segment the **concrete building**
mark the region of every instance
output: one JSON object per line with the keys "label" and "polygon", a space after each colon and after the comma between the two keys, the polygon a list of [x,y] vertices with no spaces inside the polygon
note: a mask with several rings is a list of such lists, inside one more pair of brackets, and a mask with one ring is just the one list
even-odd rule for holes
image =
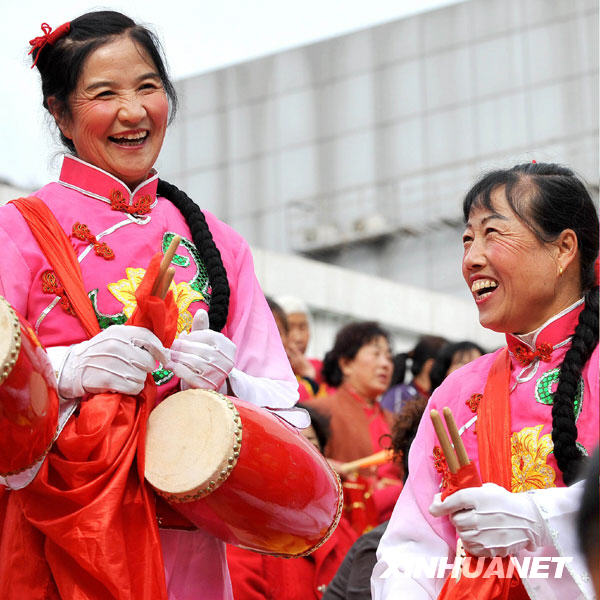
{"label": "concrete building", "polygon": [[[253,246],[268,251],[261,260],[263,285],[268,293],[288,293],[290,289],[269,289],[267,255],[282,269],[277,253],[301,255],[347,269],[343,295],[356,295],[366,307],[378,303],[388,280],[421,289],[420,303],[433,292],[442,322],[431,315],[424,321],[389,318],[386,323],[406,346],[422,331],[482,339],[460,272],[461,197],[483,170],[532,160],[565,162],[583,176],[597,196],[598,179],[598,0],[472,0],[179,81],[181,108],[159,160],[160,174],[185,189],[202,207],[212,211],[243,234]],[[337,291],[315,306],[312,274],[321,266],[304,261],[294,262],[294,279],[304,285],[303,297],[321,314],[323,326],[359,315],[341,310]],[[445,299],[461,301],[473,320],[462,336],[455,334]],[[351,284],[355,271],[375,278],[368,290]],[[395,314],[410,314],[403,298],[395,299]],[[314,348],[321,352],[330,339]]]}

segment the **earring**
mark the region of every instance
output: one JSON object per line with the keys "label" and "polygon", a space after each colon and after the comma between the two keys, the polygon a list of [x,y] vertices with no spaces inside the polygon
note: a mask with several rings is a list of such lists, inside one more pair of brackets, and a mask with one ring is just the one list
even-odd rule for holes
{"label": "earring", "polygon": [[561,264],[559,267],[559,276],[562,276],[563,272],[563,268]]}

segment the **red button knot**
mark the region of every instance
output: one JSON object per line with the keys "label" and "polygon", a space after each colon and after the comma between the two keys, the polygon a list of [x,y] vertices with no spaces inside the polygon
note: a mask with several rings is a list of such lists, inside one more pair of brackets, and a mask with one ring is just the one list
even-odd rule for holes
{"label": "red button knot", "polygon": [[551,361],[551,355],[554,347],[547,343],[543,343],[535,347],[536,348],[535,352],[523,344],[519,344],[514,350],[514,354],[517,359],[523,366],[527,366],[537,359],[547,362]]}
{"label": "red button knot", "polygon": [[60,297],[60,304],[64,311],[71,315],[75,315],[75,312],[69,300],[63,287],[60,283],[53,270],[47,270],[41,275],[42,283],[42,290],[44,293],[53,294]]}
{"label": "red button knot", "polygon": [[125,212],[129,214],[137,214],[142,215],[150,213],[153,200],[150,195],[142,195],[137,197],[131,205],[128,204],[120,190],[112,190],[110,194],[111,208],[117,211]]}
{"label": "red button knot", "polygon": [[95,236],[90,231],[87,225],[76,222],[73,226],[72,230],[73,236],[81,240],[92,244],[94,249],[95,254],[107,260],[111,260],[115,257],[113,250],[104,242],[99,242]]}

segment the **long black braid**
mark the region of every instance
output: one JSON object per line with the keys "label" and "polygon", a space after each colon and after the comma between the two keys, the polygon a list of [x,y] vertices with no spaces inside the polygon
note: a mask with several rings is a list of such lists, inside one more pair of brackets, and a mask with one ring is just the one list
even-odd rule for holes
{"label": "long black braid", "polygon": [[560,368],[558,386],[553,396],[552,417],[552,438],[554,446],[554,454],[558,465],[562,472],[565,483],[569,485],[577,480],[579,475],[583,470],[584,456],[576,444],[577,438],[577,427],[575,422],[574,403],[583,367],[589,359],[598,343],[599,335],[599,289],[595,287],[586,294],[584,310],[580,314],[579,320],[572,339],[571,347],[567,352]]}
{"label": "long black braid", "polygon": [[190,229],[192,236],[192,240],[197,249],[206,268],[211,288],[211,296],[208,314],[210,329],[220,331],[225,325],[228,315],[230,291],[227,274],[222,261],[220,252],[216,246],[203,213],[195,202],[175,186],[163,180],[159,180],[157,194],[168,199],[177,207],[184,217]]}
{"label": "long black braid", "polygon": [[595,279],[594,264],[598,256],[599,238],[598,215],[591,197],[583,184],[570,169],[556,164],[540,163],[528,163],[515,166],[511,169],[493,171],[487,174],[471,188],[463,203],[464,219],[468,220],[472,208],[481,206],[492,209],[491,195],[496,188],[503,187],[508,203],[517,215],[543,243],[553,242],[565,229],[571,229],[577,234],[581,289],[585,296],[585,306],[580,315],[571,344],[560,367],[557,391],[553,394],[552,419],[552,436],[555,457],[567,486],[575,481],[586,459],[577,444],[577,430],[574,406],[582,370],[598,344],[599,310],[598,283]]}

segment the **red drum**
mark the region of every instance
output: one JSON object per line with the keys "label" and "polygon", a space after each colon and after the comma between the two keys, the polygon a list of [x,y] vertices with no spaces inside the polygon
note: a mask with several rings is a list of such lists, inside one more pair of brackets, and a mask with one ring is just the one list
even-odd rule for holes
{"label": "red drum", "polygon": [[0,329],[3,333],[0,337],[0,476],[14,475],[31,467],[46,455],[52,443],[57,430],[59,405],[55,375],[49,359],[29,323],[16,312],[5,299],[0,296]]}
{"label": "red drum", "polygon": [[337,525],[344,504],[339,479],[319,452],[301,433],[270,412],[239,399],[204,390],[187,390],[168,397],[152,411],[148,421],[146,444],[145,476],[154,489],[193,524],[229,543],[267,554],[290,557],[307,555],[326,541]]}

